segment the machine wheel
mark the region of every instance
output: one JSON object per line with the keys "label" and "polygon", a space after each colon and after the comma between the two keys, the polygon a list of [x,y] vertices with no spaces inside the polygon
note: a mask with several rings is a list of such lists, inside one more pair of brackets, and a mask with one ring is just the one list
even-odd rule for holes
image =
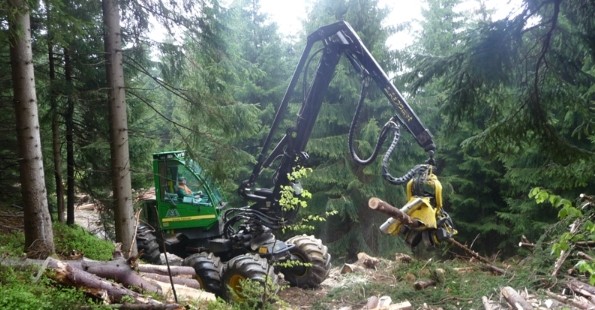
{"label": "machine wheel", "polygon": [[138,225],[136,239],[138,252],[141,253],[140,259],[146,262],[153,264],[162,264],[160,253],[160,247],[156,237],[153,229],[149,226],[142,223]]}
{"label": "machine wheel", "polygon": [[269,293],[274,294],[279,290],[278,277],[274,272],[273,268],[269,266],[268,261],[256,254],[245,254],[234,257],[224,265],[222,274],[223,294],[223,298],[228,301],[240,299],[243,299],[241,285],[241,281],[247,279],[259,282],[262,286],[266,288]]}
{"label": "machine wheel", "polygon": [[221,292],[221,277],[222,267],[220,258],[211,253],[201,252],[189,256],[184,259],[183,264],[185,266],[190,266],[194,268],[196,273],[196,278],[203,290],[219,295]]}
{"label": "machine wheel", "polygon": [[285,242],[295,245],[290,251],[291,259],[303,263],[307,264],[307,266],[300,265],[280,269],[286,279],[291,285],[303,288],[311,288],[316,287],[328,277],[331,267],[331,257],[326,246],[318,239],[313,236],[305,235],[301,235],[292,237]]}

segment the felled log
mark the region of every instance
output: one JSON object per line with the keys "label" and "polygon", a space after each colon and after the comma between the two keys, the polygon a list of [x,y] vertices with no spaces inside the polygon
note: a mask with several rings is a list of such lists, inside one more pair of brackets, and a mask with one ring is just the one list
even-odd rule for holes
{"label": "felled log", "polygon": [[414,282],[414,287],[416,290],[421,290],[431,286],[435,286],[437,282],[434,280],[419,280]]}
{"label": "felled log", "polygon": [[169,282],[156,281],[155,283],[160,286],[163,293],[162,294],[169,302],[173,302],[176,298],[183,301],[195,300],[208,301],[216,301],[216,296],[212,293],[207,292],[201,289],[194,288],[181,285],[175,285],[175,295]]}
{"label": "felled log", "polygon": [[361,272],[365,269],[364,268],[360,266],[355,264],[351,264],[345,263],[341,269],[340,273],[343,274],[357,272]]}
{"label": "felled log", "polygon": [[141,292],[161,293],[161,288],[157,285],[148,280],[143,278],[134,270],[131,267],[123,257],[112,261],[105,262],[85,260],[80,261],[80,269],[106,279],[110,279],[123,284],[125,287],[140,291]]}
{"label": "felled log", "polygon": [[[176,276],[171,278],[171,279],[174,284],[181,285],[192,288],[196,289],[200,289],[201,288],[199,282],[192,278],[180,277],[181,276]],[[165,275],[158,274],[152,273],[143,273],[145,272],[141,273],[140,274],[141,277],[157,281],[168,283],[170,282],[170,277]]]}
{"label": "felled log", "polygon": [[371,256],[363,252],[361,252],[357,254],[358,259],[357,263],[362,265],[367,268],[376,270],[377,265],[380,263],[380,259]]}
{"label": "felled log", "polygon": [[545,291],[546,295],[562,303],[581,309],[592,309],[594,304],[583,302],[578,301],[565,296],[559,295],[549,291]]}
{"label": "felled log", "polygon": [[[148,273],[164,275],[169,275],[168,267],[163,265],[139,264],[137,267],[138,271],[144,273]],[[169,266],[169,270],[172,276],[187,276],[192,277],[196,275],[194,268],[189,266]]]}
{"label": "felled log", "polygon": [[511,287],[507,286],[508,287],[503,287],[501,290],[501,294],[512,308],[518,310],[526,310],[533,309],[532,305],[527,302],[518,292]]}
{"label": "felled log", "polygon": [[566,283],[566,285],[569,289],[578,294],[586,297],[593,301],[595,301],[595,287],[588,284],[582,282],[574,278],[570,278]]}
{"label": "felled log", "polygon": [[[22,268],[32,266],[44,266],[56,271],[52,275],[56,275],[56,281],[64,284],[78,287],[92,296],[103,299],[103,296],[107,296],[110,303],[120,303],[122,296],[132,296],[137,303],[147,303],[151,305],[161,305],[161,303],[150,301],[138,293],[127,288],[123,285],[106,280],[104,276],[116,281],[123,281],[135,289],[142,287],[142,291],[148,291],[158,293],[165,296],[171,294],[171,284],[168,276],[165,282],[144,278],[129,266],[125,260],[121,259],[105,262],[89,260],[61,261],[51,258],[46,261],[42,260],[2,258],[0,264],[10,266],[14,268]],[[179,275],[172,278],[174,283],[178,283],[175,290],[182,290],[182,295],[186,295],[193,299],[215,300],[215,295],[196,289],[198,282],[191,278],[196,273],[192,267],[184,267],[182,268],[172,268],[172,273]],[[141,269],[162,272],[163,266],[142,265]],[[152,277],[166,277],[155,273]],[[155,309],[169,308],[160,306]],[[130,305],[121,305],[124,309]]]}
{"label": "felled log", "polygon": [[410,216],[399,209],[380,199],[375,197],[369,198],[368,204],[369,208],[375,210],[390,216],[400,221],[411,228],[417,228],[423,225],[421,222],[410,217]]}
{"label": "felled log", "polygon": [[48,264],[54,272],[50,274],[50,277],[62,284],[76,287],[97,298],[103,299],[107,293],[109,303],[113,302],[118,303],[122,302],[124,297],[131,298],[137,303],[156,305],[162,305],[162,303],[143,296],[136,292],[126,288],[120,284],[105,280],[98,276],[74,267],[69,264],[51,258],[47,258],[50,260]]}

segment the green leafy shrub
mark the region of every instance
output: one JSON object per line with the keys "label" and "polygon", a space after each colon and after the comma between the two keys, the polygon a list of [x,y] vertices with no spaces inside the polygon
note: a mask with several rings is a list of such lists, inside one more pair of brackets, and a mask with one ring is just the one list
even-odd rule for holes
{"label": "green leafy shrub", "polygon": [[[312,193],[301,187],[299,180],[305,178],[312,172],[312,168],[295,167],[292,172],[288,174],[288,179],[293,182],[294,182],[295,186],[286,185],[281,187],[281,196],[279,202],[283,210],[288,212],[295,211],[300,208],[308,208],[308,200],[312,198]],[[315,224],[326,221],[327,218],[338,213],[335,209],[324,213],[324,216],[313,214],[301,214],[295,223],[283,227],[282,232],[284,233],[288,231],[299,232],[310,232],[315,230]]]}
{"label": "green leafy shrub", "polygon": [[[559,209],[558,217],[563,226],[571,228],[559,232],[551,246],[551,254],[557,257],[565,255],[574,249],[577,243],[587,243],[595,241],[595,223],[591,220],[595,216],[592,201],[587,199],[580,207],[579,203],[575,204],[571,201],[540,187],[537,187],[530,190],[529,197],[534,199],[539,204],[548,203]],[[584,273],[588,276],[590,284],[595,285],[595,262],[582,260],[579,260],[575,265],[579,272]]]}

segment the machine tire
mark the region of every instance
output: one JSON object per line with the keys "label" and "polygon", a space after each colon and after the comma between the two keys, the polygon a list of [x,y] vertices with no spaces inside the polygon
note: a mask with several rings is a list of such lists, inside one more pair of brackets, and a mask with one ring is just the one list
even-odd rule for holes
{"label": "machine tire", "polygon": [[279,291],[278,277],[274,272],[274,268],[269,267],[268,261],[257,254],[243,254],[233,258],[226,263],[223,268],[222,279],[222,283],[223,299],[230,301],[239,299],[243,299],[240,283],[243,280],[247,279],[256,281],[265,286],[270,294],[275,294]]}
{"label": "machine tire", "polygon": [[221,283],[222,265],[219,257],[216,256],[212,253],[201,252],[189,256],[184,259],[182,264],[185,266],[190,266],[194,268],[196,273],[196,278],[203,290],[219,295],[221,294]]}
{"label": "machine tire", "polygon": [[311,288],[318,287],[329,275],[331,267],[331,256],[328,252],[328,248],[324,245],[321,240],[309,235],[301,235],[292,237],[285,242],[295,245],[290,251],[291,259],[304,263],[309,264],[309,266],[297,266],[286,268],[280,270],[283,274],[285,278],[292,286],[296,286],[302,288]]}
{"label": "machine tire", "polygon": [[160,247],[157,239],[154,233],[154,230],[149,226],[142,223],[138,225],[136,239],[138,252],[141,253],[140,259],[148,263],[153,264],[162,264],[160,254]]}

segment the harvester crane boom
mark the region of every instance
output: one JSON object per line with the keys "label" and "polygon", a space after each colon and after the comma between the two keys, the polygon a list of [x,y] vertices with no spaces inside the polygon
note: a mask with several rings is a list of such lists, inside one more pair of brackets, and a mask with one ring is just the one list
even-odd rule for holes
{"label": "harvester crane boom", "polygon": [[[305,149],[320,111],[324,97],[327,91],[341,56],[345,56],[353,66],[364,78],[373,80],[382,91],[394,108],[395,115],[391,120],[394,126],[399,127],[397,122],[403,125],[414,137],[419,145],[432,157],[436,147],[431,134],[425,127],[406,101],[368,50],[352,27],[346,21],[340,21],[320,28],[308,36],[306,45],[288,87],[277,111],[269,133],[262,144],[262,148],[250,177],[242,183],[239,192],[243,197],[256,202],[255,208],[263,210],[272,210],[279,215],[278,201],[282,185],[292,184],[286,177],[300,161],[308,158]],[[313,47],[316,42],[322,42],[323,48],[318,67],[310,84],[298,114],[295,127],[288,129],[269,153],[274,138],[279,136],[277,132],[284,117],[295,88],[300,78],[304,73]],[[275,174],[275,179],[273,188],[256,188],[256,182],[263,170],[268,167],[276,160],[281,160]],[[378,146],[385,140],[387,131],[383,130],[379,139]],[[355,161],[361,164],[366,164],[370,161]],[[361,95],[363,100],[364,88]]]}

